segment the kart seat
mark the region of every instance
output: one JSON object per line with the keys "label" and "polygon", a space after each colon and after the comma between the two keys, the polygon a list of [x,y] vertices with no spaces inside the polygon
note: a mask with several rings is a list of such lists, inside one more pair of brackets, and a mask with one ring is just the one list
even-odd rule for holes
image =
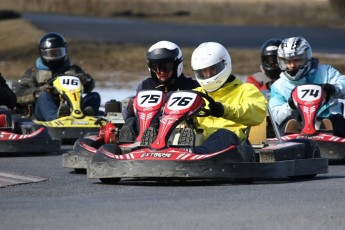
{"label": "kart seat", "polygon": [[262,143],[266,143],[267,136],[266,125],[266,116],[265,119],[258,125],[249,127],[246,131],[247,138],[250,144],[251,143],[253,145],[261,145]]}
{"label": "kart seat", "polygon": [[3,128],[8,127],[7,121],[7,117],[6,114],[0,114],[0,128]]}

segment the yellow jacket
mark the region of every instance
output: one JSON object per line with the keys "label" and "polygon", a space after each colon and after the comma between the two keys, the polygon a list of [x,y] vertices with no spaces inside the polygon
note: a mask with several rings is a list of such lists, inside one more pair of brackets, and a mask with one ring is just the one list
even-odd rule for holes
{"label": "yellow jacket", "polygon": [[[212,116],[204,117],[198,117],[197,119],[199,126],[198,128],[202,128],[204,131],[205,138],[207,138],[218,129],[225,128],[232,131],[243,141],[246,137],[245,132],[248,127],[258,125],[263,121],[266,115],[267,101],[261,92],[252,84],[244,83],[239,79],[235,78],[235,80],[226,83],[219,89],[213,92],[208,93],[216,102],[221,102],[224,108],[224,113],[223,117],[217,118]],[[198,91],[205,92],[202,87],[199,87],[194,90]]]}

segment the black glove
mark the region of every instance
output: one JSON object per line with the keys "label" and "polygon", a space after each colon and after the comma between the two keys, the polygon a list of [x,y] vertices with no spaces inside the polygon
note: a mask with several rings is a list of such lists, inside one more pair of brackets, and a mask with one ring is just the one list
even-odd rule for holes
{"label": "black glove", "polygon": [[224,114],[224,108],[222,104],[223,103],[217,102],[213,103],[210,103],[209,106],[211,115],[215,117],[222,117]]}
{"label": "black glove", "polygon": [[79,74],[78,73],[77,78],[78,76],[83,85],[86,85],[90,83],[91,81],[92,83],[92,77],[88,74],[84,73],[86,74]]}
{"label": "black glove", "polygon": [[327,95],[328,96],[332,96],[335,92],[336,90],[334,85],[327,83],[326,84],[322,84],[322,88],[325,92]]}
{"label": "black glove", "polygon": [[291,96],[288,100],[288,105],[294,110],[296,110],[297,109],[294,102],[292,97]]}

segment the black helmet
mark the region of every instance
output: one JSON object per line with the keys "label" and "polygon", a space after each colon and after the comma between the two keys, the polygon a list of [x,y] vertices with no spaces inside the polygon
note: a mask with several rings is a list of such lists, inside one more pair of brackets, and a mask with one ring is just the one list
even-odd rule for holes
{"label": "black helmet", "polygon": [[174,82],[176,78],[180,76],[182,74],[183,66],[183,58],[181,49],[174,43],[167,41],[161,41],[156,43],[150,47],[147,53],[147,59],[148,67],[152,77],[153,78],[158,81],[158,79],[155,73],[152,69],[153,68],[155,64],[162,64],[170,62],[173,63],[173,76],[164,82],[160,82],[166,85],[168,85]]}
{"label": "black helmet", "polygon": [[46,34],[40,38],[39,43],[38,41],[39,54],[42,60],[43,64],[53,69],[59,68],[64,65],[67,59],[67,44],[65,38],[61,35],[57,33],[52,32]]}
{"label": "black helmet", "polygon": [[261,50],[261,64],[262,68],[266,75],[272,79],[278,79],[281,72],[281,70],[279,67],[277,58],[278,48],[282,41],[281,39],[274,38],[267,41],[262,45]]}

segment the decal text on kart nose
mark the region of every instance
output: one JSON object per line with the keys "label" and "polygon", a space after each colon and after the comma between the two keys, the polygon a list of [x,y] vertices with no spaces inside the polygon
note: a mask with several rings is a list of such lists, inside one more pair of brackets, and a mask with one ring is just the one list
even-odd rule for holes
{"label": "decal text on kart nose", "polygon": [[144,153],[139,157],[143,158],[147,157],[162,158],[169,158],[173,155],[172,154],[166,153]]}

